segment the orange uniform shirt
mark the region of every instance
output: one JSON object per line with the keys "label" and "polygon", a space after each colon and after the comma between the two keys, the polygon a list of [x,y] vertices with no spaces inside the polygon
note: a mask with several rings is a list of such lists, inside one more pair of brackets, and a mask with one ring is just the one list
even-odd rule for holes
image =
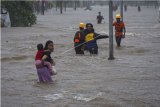
{"label": "orange uniform shirt", "polygon": [[116,23],[118,22],[116,20],[115,22],[113,22],[114,27],[115,26],[116,33],[115,31],[115,36],[118,36],[122,35],[122,29],[126,28],[125,27],[124,22],[120,21],[120,23]]}

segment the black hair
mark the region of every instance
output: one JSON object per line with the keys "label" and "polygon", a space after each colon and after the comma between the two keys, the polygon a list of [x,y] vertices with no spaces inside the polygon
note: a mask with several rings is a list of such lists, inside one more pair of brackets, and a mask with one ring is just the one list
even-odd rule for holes
{"label": "black hair", "polygon": [[93,25],[91,23],[87,23],[86,26],[87,29],[88,25],[91,25],[91,28],[93,28]]}
{"label": "black hair", "polygon": [[98,13],[101,14],[101,12]]}
{"label": "black hair", "polygon": [[37,47],[37,49],[40,50],[38,51],[43,50],[43,45],[42,44],[38,44]]}
{"label": "black hair", "polygon": [[54,43],[50,40],[48,40],[45,45],[45,46],[44,50],[48,50],[48,46],[50,43]]}
{"label": "black hair", "polygon": [[84,30],[84,28],[79,27],[80,30]]}

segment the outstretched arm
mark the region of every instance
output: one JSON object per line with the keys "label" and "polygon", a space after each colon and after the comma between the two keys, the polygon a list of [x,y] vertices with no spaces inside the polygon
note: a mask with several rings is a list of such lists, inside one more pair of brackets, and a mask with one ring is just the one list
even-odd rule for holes
{"label": "outstretched arm", "polygon": [[107,35],[101,35],[96,33],[94,34],[95,36],[94,35],[95,40],[99,39],[108,38],[110,37]]}
{"label": "outstretched arm", "polygon": [[98,39],[109,38],[109,36],[107,35],[100,35],[100,36],[96,38]]}

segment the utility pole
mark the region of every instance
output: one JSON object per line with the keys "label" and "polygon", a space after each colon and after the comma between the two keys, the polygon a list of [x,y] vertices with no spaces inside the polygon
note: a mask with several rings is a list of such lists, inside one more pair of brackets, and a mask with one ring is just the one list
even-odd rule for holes
{"label": "utility pole", "polygon": [[84,1],[80,0],[80,4],[81,10],[83,7],[83,2]]}
{"label": "utility pole", "polygon": [[121,7],[120,12],[121,10],[120,14],[121,12],[121,21],[123,21],[123,0],[121,0]]}
{"label": "utility pole", "polygon": [[158,2],[159,1],[155,1],[155,9],[156,9]]}
{"label": "utility pole", "polygon": [[62,15],[62,1],[60,1],[60,12]]}
{"label": "utility pole", "polygon": [[64,1],[64,7],[65,7],[64,11],[66,11],[66,1]]}
{"label": "utility pole", "polygon": [[109,50],[109,56],[108,60],[113,60],[114,59],[113,48],[113,1],[111,0],[109,2],[109,48],[110,52]]}
{"label": "utility pole", "polygon": [[44,15],[44,0],[42,0],[42,15]]}
{"label": "utility pole", "polygon": [[76,7],[77,3],[76,0],[75,1],[75,11],[77,7],[77,5]]}
{"label": "utility pole", "polygon": [[57,0],[56,2],[56,12],[57,10]]}

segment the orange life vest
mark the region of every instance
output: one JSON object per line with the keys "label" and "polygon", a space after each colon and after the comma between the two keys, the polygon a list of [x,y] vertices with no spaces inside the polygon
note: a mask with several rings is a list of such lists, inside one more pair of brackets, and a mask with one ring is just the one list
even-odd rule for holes
{"label": "orange life vest", "polygon": [[80,41],[81,36],[81,32],[79,32],[79,35],[75,35],[74,40],[75,43],[79,43]]}

